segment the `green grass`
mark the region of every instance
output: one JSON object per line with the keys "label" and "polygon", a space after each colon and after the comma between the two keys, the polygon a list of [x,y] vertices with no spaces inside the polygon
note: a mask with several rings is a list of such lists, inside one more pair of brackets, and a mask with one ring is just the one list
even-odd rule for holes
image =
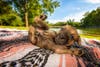
{"label": "green grass", "polygon": [[94,35],[100,35],[100,28],[87,28],[83,29],[79,29],[83,31],[83,33],[88,34],[94,34],[92,35],[96,34]]}
{"label": "green grass", "polygon": [[79,35],[82,37],[92,39],[96,39],[100,40],[100,28],[87,28],[83,29],[80,30],[82,30],[82,34]]}
{"label": "green grass", "polygon": [[28,28],[24,27],[20,27],[8,26],[0,26],[0,28],[6,28],[13,29],[24,30],[28,30]]}
{"label": "green grass", "polygon": [[81,38],[85,38],[94,39],[100,40],[100,35],[98,36],[94,36],[82,34],[80,34]]}

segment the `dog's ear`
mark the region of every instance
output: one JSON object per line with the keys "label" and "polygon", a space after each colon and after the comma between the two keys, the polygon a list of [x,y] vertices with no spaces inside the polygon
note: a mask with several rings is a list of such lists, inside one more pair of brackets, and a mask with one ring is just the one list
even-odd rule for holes
{"label": "dog's ear", "polygon": [[47,15],[43,14],[41,16],[40,14],[40,19],[44,20],[47,19]]}
{"label": "dog's ear", "polygon": [[43,20],[45,20],[47,16],[45,15],[39,15],[41,16],[36,16],[34,19],[33,27],[34,26],[36,28],[44,30],[48,30],[49,28],[49,27],[45,21]]}

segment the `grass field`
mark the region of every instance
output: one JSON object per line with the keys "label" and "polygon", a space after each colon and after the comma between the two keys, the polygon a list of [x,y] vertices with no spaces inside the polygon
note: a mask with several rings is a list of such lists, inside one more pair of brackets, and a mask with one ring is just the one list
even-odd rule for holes
{"label": "grass field", "polygon": [[13,29],[24,30],[28,30],[28,28],[24,27],[19,27],[7,26],[0,26],[0,28],[6,28]]}
{"label": "grass field", "polygon": [[100,36],[93,36],[82,34],[79,35],[83,38],[95,39],[100,40]]}
{"label": "grass field", "polygon": [[84,29],[80,29],[82,32],[83,33],[79,35],[82,37],[93,39],[97,39],[100,40],[100,28],[86,28]]}

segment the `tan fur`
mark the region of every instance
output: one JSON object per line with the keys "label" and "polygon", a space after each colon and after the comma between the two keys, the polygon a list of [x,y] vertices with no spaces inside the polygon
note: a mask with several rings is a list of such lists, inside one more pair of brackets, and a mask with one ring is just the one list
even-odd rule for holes
{"label": "tan fur", "polygon": [[70,25],[65,25],[67,26],[63,26],[61,31],[59,32],[68,32],[71,36],[73,38],[69,39],[68,43],[69,45],[67,46],[70,46],[74,43],[72,42],[77,42],[79,44],[77,45],[81,45],[81,39],[75,27],[74,27]]}
{"label": "tan fur", "polygon": [[47,18],[47,16],[43,14],[44,15],[36,16],[34,19],[34,21],[33,26],[37,28],[37,27],[43,30],[48,30],[49,29],[48,25],[43,21]]}

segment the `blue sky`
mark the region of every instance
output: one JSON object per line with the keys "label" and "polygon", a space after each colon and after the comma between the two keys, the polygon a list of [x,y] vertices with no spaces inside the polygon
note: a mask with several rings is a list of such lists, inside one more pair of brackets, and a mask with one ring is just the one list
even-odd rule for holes
{"label": "blue sky", "polygon": [[74,19],[76,21],[80,21],[80,20],[83,16],[85,12],[89,11],[89,12],[96,9],[98,7],[100,7],[100,0],[56,0],[60,2],[60,7],[56,8],[54,13],[52,15],[48,16],[48,19],[47,20],[52,23],[54,23],[60,21],[67,21],[69,19]]}

